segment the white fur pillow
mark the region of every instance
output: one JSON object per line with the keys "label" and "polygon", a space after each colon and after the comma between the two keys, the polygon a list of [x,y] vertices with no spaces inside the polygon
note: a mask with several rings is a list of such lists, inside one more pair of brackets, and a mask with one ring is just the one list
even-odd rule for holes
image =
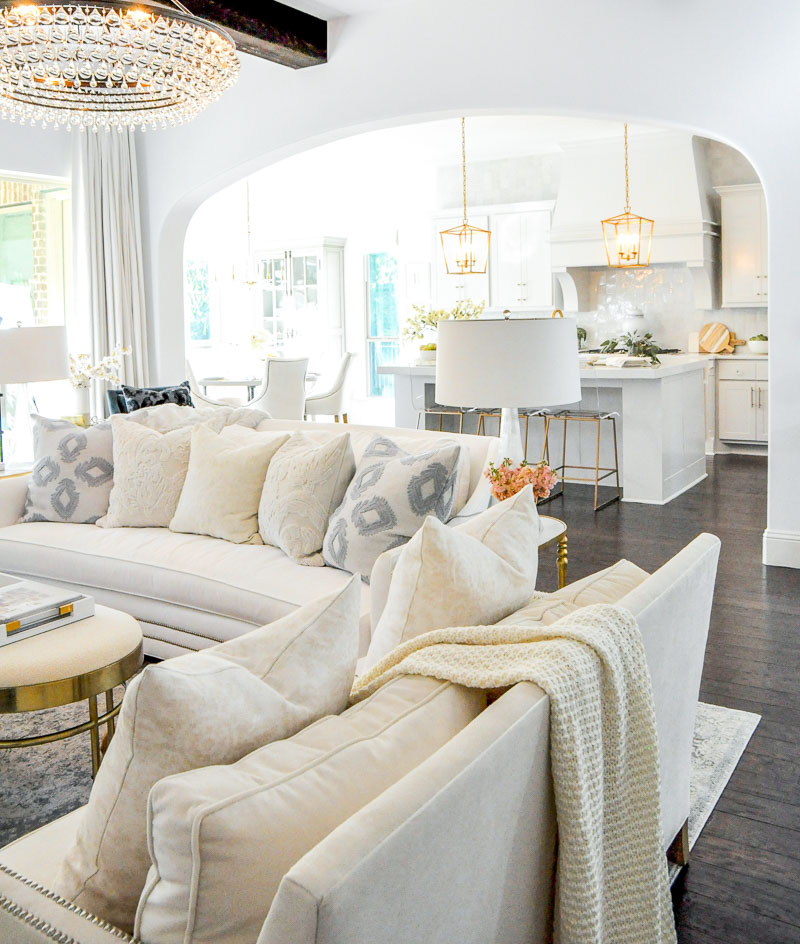
{"label": "white fur pillow", "polygon": [[355,462],[348,432],[319,444],[299,431],[281,448],[269,464],[258,512],[259,532],[264,543],[278,547],[299,564],[323,566],[321,549],[330,516],[343,500],[345,492],[355,472]]}
{"label": "white fur pillow", "polygon": [[127,688],[117,729],[97,776],[74,844],[65,857],[54,891],[124,930],[132,931],[137,903],[144,886],[150,862],[147,846],[146,808],[149,789],[164,777],[201,767],[234,763],[258,747],[293,735],[315,719],[345,710],[353,679],[359,640],[360,582],[354,577],[343,590],[299,609],[285,617],[224,644],[147,667]]}
{"label": "white fur pillow", "polygon": [[258,508],[269,464],[276,451],[290,438],[287,432],[259,432],[234,425],[217,433],[200,425],[192,430],[189,464],[184,485],[175,514],[169,525],[171,530],[184,533],[205,534],[235,543],[262,543],[258,533]]}
{"label": "white fur pillow", "polygon": [[459,527],[449,528],[433,517],[426,518],[422,527],[400,552],[390,585],[385,607],[375,628],[367,654],[359,666],[359,672],[365,671],[402,642],[429,631],[446,627],[493,624],[526,604],[535,588],[538,565],[539,519],[531,486],[527,486],[521,492],[487,510]]}

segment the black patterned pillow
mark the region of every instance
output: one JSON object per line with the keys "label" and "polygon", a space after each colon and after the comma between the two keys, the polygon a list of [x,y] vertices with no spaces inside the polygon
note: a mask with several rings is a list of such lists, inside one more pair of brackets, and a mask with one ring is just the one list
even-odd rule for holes
{"label": "black patterned pillow", "polygon": [[331,516],[323,544],[323,559],[328,565],[359,574],[367,581],[377,557],[385,551],[405,543],[414,535],[429,514],[444,522],[450,518],[453,508],[461,447],[453,442],[415,454],[410,454],[389,438],[378,436],[367,446],[341,504]]}
{"label": "black patterned pillow", "polygon": [[137,388],[123,385],[121,389],[128,412],[132,412],[139,409],[168,403],[172,403],[182,406],[194,407],[191,396],[189,382],[188,380],[178,385],[163,387]]}
{"label": "black patterned pillow", "polygon": [[65,420],[50,419],[33,414],[31,418],[33,422],[34,450],[34,465],[29,484],[22,522],[46,521],[80,523],[94,523],[108,511],[110,493],[113,486],[113,462],[111,425],[106,423],[82,429]]}

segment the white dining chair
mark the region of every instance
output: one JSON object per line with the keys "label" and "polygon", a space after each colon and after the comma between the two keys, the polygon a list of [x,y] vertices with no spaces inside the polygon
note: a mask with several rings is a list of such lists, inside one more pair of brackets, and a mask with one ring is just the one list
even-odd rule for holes
{"label": "white dining chair", "polygon": [[341,360],[334,378],[330,386],[326,389],[318,391],[315,387],[305,401],[305,418],[322,415],[329,416],[334,416],[335,422],[339,422],[340,414],[344,423],[348,422],[347,413],[343,411],[345,381],[352,358],[351,352],[345,352]]}
{"label": "white dining chair", "polygon": [[240,398],[224,398],[221,400],[217,400],[210,398],[203,393],[197,380],[190,362],[186,358],[185,363],[186,378],[189,382],[190,390],[192,401],[195,406],[230,406],[237,407],[242,405]]}
{"label": "white dining chair", "polygon": [[265,376],[261,386],[252,400],[244,405],[248,408],[259,409],[269,414],[272,418],[279,419],[302,420],[304,415],[305,395],[305,382],[309,358],[288,359],[267,358],[265,364]]}

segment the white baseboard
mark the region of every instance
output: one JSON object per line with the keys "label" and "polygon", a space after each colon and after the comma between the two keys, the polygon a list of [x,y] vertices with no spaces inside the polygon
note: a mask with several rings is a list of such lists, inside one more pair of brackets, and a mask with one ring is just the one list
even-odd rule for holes
{"label": "white baseboard", "polygon": [[800,569],[800,533],[778,531],[766,529],[763,536],[763,563],[768,566],[779,566]]}

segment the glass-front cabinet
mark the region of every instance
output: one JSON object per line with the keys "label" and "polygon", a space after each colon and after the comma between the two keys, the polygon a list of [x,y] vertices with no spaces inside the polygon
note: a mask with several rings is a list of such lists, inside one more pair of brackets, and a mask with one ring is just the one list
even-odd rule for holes
{"label": "glass-front cabinet", "polygon": [[255,294],[257,328],[264,334],[264,350],[280,356],[291,357],[308,357],[317,363],[341,356],[343,352],[344,319],[343,274],[344,239],[327,238],[316,244],[261,251],[256,254],[255,267],[258,290]]}

